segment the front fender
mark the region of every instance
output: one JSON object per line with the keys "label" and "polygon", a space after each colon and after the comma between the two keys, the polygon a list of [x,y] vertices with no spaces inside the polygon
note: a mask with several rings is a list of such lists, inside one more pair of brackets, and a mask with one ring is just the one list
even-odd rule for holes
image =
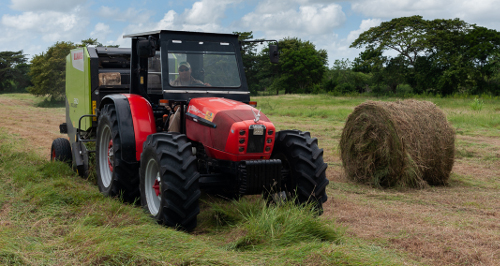
{"label": "front fender", "polygon": [[116,109],[118,122],[118,127],[120,131],[120,136],[122,140],[122,145],[124,150],[129,151],[122,154],[123,158],[122,159],[130,163],[140,161],[140,156],[143,149],[143,144],[147,136],[156,132],[155,121],[151,105],[146,99],[138,95],[132,94],[111,94],[113,95],[108,95],[102,99],[100,109],[106,104],[114,103]]}
{"label": "front fender", "polygon": [[136,151],[136,160],[139,161],[143,150],[143,144],[149,134],[150,135],[156,132],[156,124],[151,104],[144,97],[134,94],[124,94],[128,99],[130,106],[134,128],[135,135]]}

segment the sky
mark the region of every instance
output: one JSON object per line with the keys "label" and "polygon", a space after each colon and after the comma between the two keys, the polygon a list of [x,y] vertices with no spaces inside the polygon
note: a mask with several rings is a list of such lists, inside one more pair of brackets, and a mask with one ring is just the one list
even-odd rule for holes
{"label": "sky", "polygon": [[70,41],[76,43],[89,38],[95,38],[104,45],[118,45],[122,47],[130,47],[130,39],[124,39],[122,35],[159,30],[178,30],[221,33],[244,32],[252,31],[254,38],[261,38],[278,40],[288,37],[297,37],[304,41],[310,41],[319,49],[326,49],[330,67],[338,59],[348,59],[352,61],[362,50],[349,47],[359,34],[385,21],[400,17],[420,15],[427,20],[460,18],[464,21],[500,31],[500,0],[353,0],[347,1],[325,0],[210,0],[186,1],[116,0],[0,0],[0,51],[22,51],[30,58],[45,51],[57,41]]}

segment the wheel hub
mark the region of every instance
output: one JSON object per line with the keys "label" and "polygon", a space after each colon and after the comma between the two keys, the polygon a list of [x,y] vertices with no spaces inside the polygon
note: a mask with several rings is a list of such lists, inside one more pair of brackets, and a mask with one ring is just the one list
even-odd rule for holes
{"label": "wheel hub", "polygon": [[114,141],[110,140],[108,146],[108,165],[111,172],[113,171],[114,154],[113,149],[113,142]]}
{"label": "wheel hub", "polygon": [[155,181],[153,186],[151,187],[154,189],[156,196],[160,196],[161,192],[160,194],[160,182],[159,184],[160,179],[158,176],[157,179]]}

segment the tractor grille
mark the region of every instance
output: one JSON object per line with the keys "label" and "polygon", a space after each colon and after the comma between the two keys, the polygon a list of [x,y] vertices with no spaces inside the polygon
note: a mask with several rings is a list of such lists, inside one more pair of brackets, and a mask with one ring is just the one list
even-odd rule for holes
{"label": "tractor grille", "polygon": [[249,133],[247,149],[247,153],[262,153],[264,150],[265,141],[266,133],[266,129],[264,125],[251,125],[249,128]]}
{"label": "tractor grille", "polygon": [[281,186],[281,161],[278,159],[274,159],[270,160],[258,160],[242,161],[239,167],[238,187],[240,195],[249,195],[260,194],[264,192],[276,192],[280,190]]}

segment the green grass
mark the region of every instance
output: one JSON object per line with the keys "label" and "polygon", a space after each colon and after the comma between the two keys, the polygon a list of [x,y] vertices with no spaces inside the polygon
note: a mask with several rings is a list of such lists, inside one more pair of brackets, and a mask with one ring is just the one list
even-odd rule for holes
{"label": "green grass", "polygon": [[295,264],[328,265],[399,265],[401,260],[401,254],[355,239],[345,237],[342,229],[335,222],[316,217],[309,209],[289,204],[279,205],[267,205],[258,197],[250,197],[237,201],[223,201],[204,196],[199,225],[196,231],[190,234],[163,227],[155,223],[140,207],[123,203],[119,200],[102,196],[92,181],[80,179],[65,163],[46,161],[32,154],[15,152],[23,142],[0,130],[0,264],[5,265],[250,265],[286,265]]}

